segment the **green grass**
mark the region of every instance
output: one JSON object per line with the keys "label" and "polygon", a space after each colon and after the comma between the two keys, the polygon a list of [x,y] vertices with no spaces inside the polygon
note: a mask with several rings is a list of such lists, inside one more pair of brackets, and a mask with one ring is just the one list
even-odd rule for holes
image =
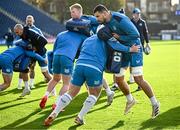
{"label": "green grass", "polygon": [[[106,105],[106,96],[104,90],[103,90],[100,98],[97,103],[90,112],[86,115],[86,124],[82,126],[76,126],[74,123],[74,119],[80,110],[85,99],[87,95],[85,87],[83,87],[80,93],[68,107],[57,118],[54,122],[52,126],[48,127],[43,126],[43,122],[46,117],[50,114],[51,110],[51,106],[55,99],[55,97],[50,97],[47,103],[47,107],[41,111],[39,107],[39,102],[45,91],[47,86],[44,82],[42,82],[44,78],[40,72],[40,68],[36,65],[36,88],[32,90],[32,94],[21,99],[19,97],[22,91],[16,89],[18,80],[18,74],[14,72],[12,84],[10,88],[5,91],[0,93],[0,129],[68,129],[105,129],[109,130],[114,129],[158,129],[180,129],[180,60],[180,41],[152,41],[152,52],[149,56],[144,56],[144,76],[147,81],[151,84],[158,99],[161,103],[161,113],[157,118],[153,120],[150,118],[151,112],[151,107],[150,102],[146,95],[142,91],[138,92],[134,92],[137,87],[137,84],[130,85],[133,96],[138,100],[138,104],[133,107],[132,111],[128,115],[124,116],[123,113],[125,105],[126,100],[122,93],[123,92],[116,91],[114,101],[112,105],[108,107]],[[111,84],[112,82],[112,76],[108,74],[104,75]],[[0,52],[7,48],[0,46]],[[55,88],[59,91],[61,84],[60,84]],[[48,45],[47,48],[52,48],[52,45]],[[0,75],[0,82],[2,82],[2,78]],[[129,74],[127,73],[127,79]]]}

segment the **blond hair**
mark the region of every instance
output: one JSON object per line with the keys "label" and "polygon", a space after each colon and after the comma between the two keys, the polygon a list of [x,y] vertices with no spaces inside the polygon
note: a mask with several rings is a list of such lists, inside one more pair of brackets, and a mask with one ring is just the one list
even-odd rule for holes
{"label": "blond hair", "polygon": [[23,25],[21,24],[16,24],[14,27],[14,29],[21,29],[22,30],[23,29]]}
{"label": "blond hair", "polygon": [[83,8],[82,7],[79,3],[76,3],[72,5],[68,8],[71,10],[74,8],[75,8],[81,12],[82,13],[83,12]]}

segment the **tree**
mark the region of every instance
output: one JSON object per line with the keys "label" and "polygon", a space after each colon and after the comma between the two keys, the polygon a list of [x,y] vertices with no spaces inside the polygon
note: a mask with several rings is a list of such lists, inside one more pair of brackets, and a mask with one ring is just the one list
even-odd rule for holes
{"label": "tree", "polygon": [[[70,14],[69,7],[70,6],[73,4],[78,3],[82,5],[84,14],[93,15],[93,10],[96,5],[101,4],[105,5],[110,10],[117,11],[121,8],[123,8],[125,4],[125,0],[92,0],[50,0],[27,0],[31,3],[35,5],[40,8],[46,12],[47,12],[57,19],[62,23],[68,19],[70,18]],[[49,8],[51,3],[55,3],[53,4],[56,5],[56,12],[50,12]]]}

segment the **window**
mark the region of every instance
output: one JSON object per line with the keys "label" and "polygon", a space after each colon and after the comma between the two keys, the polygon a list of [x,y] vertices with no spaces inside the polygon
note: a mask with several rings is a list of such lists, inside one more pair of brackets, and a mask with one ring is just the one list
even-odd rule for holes
{"label": "window", "polygon": [[169,2],[168,1],[164,1],[162,2],[162,6],[164,9],[168,9],[169,7]]}
{"label": "window", "polygon": [[133,2],[129,2],[128,1],[127,6],[128,11],[132,11],[134,8],[134,3]]}
{"label": "window", "polygon": [[50,13],[55,13],[56,11],[56,4],[52,2],[51,1],[49,8]]}
{"label": "window", "polygon": [[163,21],[164,20],[167,20],[168,18],[168,14],[165,14],[165,12],[162,16]]}
{"label": "window", "polygon": [[149,5],[149,12],[158,12],[158,3],[156,2],[150,2]]}

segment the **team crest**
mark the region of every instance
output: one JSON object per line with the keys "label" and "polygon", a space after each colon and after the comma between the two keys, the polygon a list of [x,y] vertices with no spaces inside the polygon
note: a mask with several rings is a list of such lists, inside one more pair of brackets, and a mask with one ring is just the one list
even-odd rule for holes
{"label": "team crest", "polygon": [[64,69],[65,74],[66,73],[69,73],[71,71],[68,69]]}
{"label": "team crest", "polygon": [[10,69],[5,69],[7,70],[5,71],[9,73],[10,71]]}
{"label": "team crest", "polygon": [[95,83],[93,84],[97,85],[101,82],[98,80],[93,82]]}

